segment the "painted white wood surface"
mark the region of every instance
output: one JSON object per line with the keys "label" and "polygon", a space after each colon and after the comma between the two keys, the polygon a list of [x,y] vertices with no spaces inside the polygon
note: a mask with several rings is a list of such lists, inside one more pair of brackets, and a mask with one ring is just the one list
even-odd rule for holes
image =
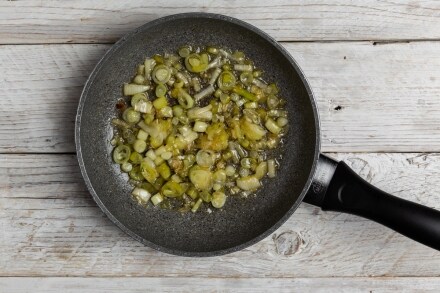
{"label": "painted white wood surface", "polygon": [[[423,152],[440,151],[440,42],[421,42],[374,45],[370,42],[339,42],[335,43],[283,43],[296,59],[308,78],[316,96],[321,118],[323,151],[332,152]],[[74,152],[73,134],[75,113],[80,94],[85,81],[94,66],[109,46],[105,45],[39,45],[35,46],[0,46],[0,63],[3,69],[0,73],[0,152]]]}
{"label": "painted white wood surface", "polygon": [[57,293],[88,292],[93,293],[128,292],[151,293],[158,292],[162,293],[173,292],[232,292],[236,293],[245,292],[265,292],[290,293],[294,292],[309,293],[340,293],[397,292],[401,293],[410,292],[428,292],[437,293],[440,286],[440,280],[436,278],[332,278],[296,278],[292,279],[284,278],[199,278],[195,277],[183,278],[144,278],[140,277],[132,278],[127,277],[103,278],[70,278],[62,277],[54,278],[9,277],[0,279],[0,286],[5,292],[24,293]]}
{"label": "painted white wood surface", "polygon": [[[283,44],[297,60],[309,79],[316,95],[322,122],[322,147],[325,152],[341,152],[330,155],[345,161],[370,182],[398,196],[440,209],[440,153],[440,2],[432,0],[391,1],[387,0],[275,1],[210,1],[180,1],[169,0],[151,3],[139,0],[120,2],[99,0],[45,1],[0,1],[0,88],[0,222],[0,292],[190,292],[438,292],[440,288],[440,254],[373,222],[349,215],[322,212],[306,203],[275,233],[252,247],[227,256],[199,259],[183,258],[162,254],[141,245],[124,234],[105,217],[90,197],[83,183],[74,154],[45,154],[74,152],[73,138],[74,116],[82,86],[93,67],[109,46],[100,44],[113,42],[132,29],[148,21],[169,14],[193,11],[221,13],[242,19],[261,28],[280,41],[296,41]],[[367,152],[408,152],[404,153],[371,153]]]}
{"label": "painted white wood surface", "polygon": [[[167,255],[143,246],[127,236],[106,218],[91,198],[82,182],[74,155],[10,155],[0,155],[0,230],[0,276],[116,276],[232,278],[277,278],[402,276],[440,277],[440,253],[404,237],[376,223],[351,215],[323,211],[303,203],[290,219],[272,235],[255,245],[236,253],[219,257],[207,258],[190,258]],[[334,157],[345,161],[370,182],[395,195],[439,209],[440,205],[440,179],[440,154],[409,154],[329,154]]]}
{"label": "painted white wood surface", "polygon": [[86,43],[113,42],[127,32],[149,21],[162,16],[178,13],[198,11],[224,14],[244,20],[260,28],[279,40],[289,41],[308,40],[377,40],[440,39],[440,3],[434,0],[416,1],[405,0],[393,1],[367,0],[333,0],[329,1],[317,0],[290,1],[286,0],[261,1],[257,0],[239,1],[216,0],[184,1],[167,0],[163,1],[110,1],[104,0],[86,1],[82,0],[58,1],[0,1],[0,43]]}

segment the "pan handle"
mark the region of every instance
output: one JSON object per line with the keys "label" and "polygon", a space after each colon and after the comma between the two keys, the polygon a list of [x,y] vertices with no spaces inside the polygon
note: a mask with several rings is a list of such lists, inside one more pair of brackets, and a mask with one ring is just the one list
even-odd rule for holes
{"label": "pan handle", "polygon": [[438,250],[440,250],[440,211],[412,202],[390,195],[373,186],[364,180],[343,162],[337,162],[323,155],[320,155],[316,171],[310,188],[304,200],[306,202],[319,206],[323,210],[338,211],[353,214],[376,221],[412,239]]}

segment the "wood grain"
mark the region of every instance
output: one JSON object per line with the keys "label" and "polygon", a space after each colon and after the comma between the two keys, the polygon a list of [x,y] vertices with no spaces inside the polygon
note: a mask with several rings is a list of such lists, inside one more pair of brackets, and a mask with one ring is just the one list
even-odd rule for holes
{"label": "wood grain", "polygon": [[381,40],[440,39],[440,5],[438,1],[382,1],[378,0],[352,1],[335,0],[329,1],[291,1],[285,0],[263,1],[251,0],[246,2],[221,0],[215,1],[190,1],[180,2],[173,0],[154,2],[138,0],[134,1],[116,2],[103,0],[93,1],[29,1],[0,1],[0,43],[6,44],[51,43],[91,43],[114,42],[124,34],[145,23],[162,16],[178,13],[199,11],[224,14],[244,20],[260,28],[279,40],[287,41],[358,40]]}
{"label": "wood grain", "polygon": [[[351,215],[321,211],[304,203],[287,222],[273,234],[257,244],[237,253],[214,258],[189,258],[167,255],[143,246],[127,236],[107,219],[92,200],[82,182],[75,157],[71,155],[10,155],[0,155],[0,268],[0,276],[104,276],[113,277],[120,276],[213,278],[215,283],[216,278],[271,278],[326,277],[415,276],[440,277],[440,253],[404,237],[376,223]],[[440,209],[440,180],[440,154],[347,154],[329,154],[346,162],[370,182],[383,189],[398,196]]]}
{"label": "wood grain", "polygon": [[19,277],[0,278],[0,286],[5,292],[22,293],[55,293],[62,292],[66,293],[81,292],[99,293],[118,292],[159,292],[163,293],[170,292],[232,292],[236,293],[245,292],[269,292],[286,293],[296,292],[325,293],[390,292],[437,292],[440,285],[440,279],[436,278],[317,278],[246,278],[242,279],[234,278],[199,278],[195,277],[189,278],[152,278],[134,277],[96,278],[68,278],[64,277],[50,278]]}
{"label": "wood grain", "polygon": [[[440,151],[440,54],[440,42],[399,43],[378,45],[368,42],[339,42],[335,43],[283,43],[298,62],[308,78],[316,96],[321,118],[323,151],[332,152],[427,152]],[[0,63],[4,69],[0,73],[0,152],[7,153],[38,152],[45,153],[74,152],[73,134],[75,113],[81,91],[87,77],[100,57],[110,47],[106,45],[35,45],[31,46],[0,46]]]}

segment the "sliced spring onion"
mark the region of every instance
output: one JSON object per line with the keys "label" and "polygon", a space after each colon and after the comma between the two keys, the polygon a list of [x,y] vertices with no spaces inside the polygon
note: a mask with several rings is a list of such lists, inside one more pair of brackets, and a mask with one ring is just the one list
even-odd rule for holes
{"label": "sliced spring onion", "polygon": [[187,115],[189,119],[198,120],[208,120],[208,121],[212,119],[212,115],[211,108],[212,110],[212,105],[208,105],[208,106],[202,108],[198,107],[195,107],[189,110],[188,109]]}
{"label": "sliced spring onion", "polygon": [[270,118],[269,117],[266,121],[265,126],[268,130],[274,134],[279,134],[282,128],[279,126],[278,125],[275,121]]}
{"label": "sliced spring onion", "polygon": [[242,177],[246,177],[250,175],[250,170],[246,168],[240,168],[238,174],[239,172],[239,176]]}
{"label": "sliced spring onion", "polygon": [[150,80],[151,78],[151,73],[156,63],[157,62],[153,59],[146,59],[144,63],[145,77],[146,80]]}
{"label": "sliced spring onion", "polygon": [[275,96],[269,96],[267,99],[267,107],[270,109],[275,109],[277,107],[279,103],[279,99]]}
{"label": "sliced spring onion", "polygon": [[229,165],[225,168],[226,175],[230,177],[234,175],[236,171],[234,167],[235,166]]}
{"label": "sliced spring onion", "polygon": [[194,125],[193,130],[197,132],[205,132],[208,126],[208,124],[204,122],[200,121],[196,121]]}
{"label": "sliced spring onion", "polygon": [[167,89],[166,85],[162,83],[159,83],[156,87],[155,91],[155,95],[158,97],[162,97],[166,95]]}
{"label": "sliced spring onion", "polygon": [[187,77],[183,74],[181,72],[177,72],[175,76],[176,76],[176,77],[179,81],[183,82],[183,84],[186,88],[189,84],[189,81]]}
{"label": "sliced spring onion", "polygon": [[210,85],[198,93],[194,95],[194,98],[196,102],[197,102],[206,97],[210,95],[215,92],[215,90],[211,83]]}
{"label": "sliced spring onion", "polygon": [[138,139],[134,142],[133,147],[133,148],[136,152],[141,153],[143,153],[146,149],[147,144],[146,143],[144,140],[140,140]]}
{"label": "sliced spring onion", "polygon": [[255,70],[253,71],[253,75],[256,79],[257,78],[261,77],[262,73],[262,71],[260,70]]}
{"label": "sliced spring onion", "polygon": [[143,93],[149,90],[150,88],[151,87],[146,85],[130,84],[124,84],[123,89],[123,94],[126,96],[131,96],[139,93]]}
{"label": "sliced spring onion", "polygon": [[137,69],[137,74],[139,75],[143,75],[145,71],[145,65],[142,64],[138,66]]}
{"label": "sliced spring onion", "polygon": [[145,93],[138,93],[133,96],[131,100],[131,104],[134,110],[143,113],[151,113],[152,111],[153,106],[151,102],[150,101],[149,102]]}
{"label": "sliced spring onion", "polygon": [[260,180],[267,174],[268,170],[268,163],[264,161],[263,160],[256,168],[255,173],[255,177]]}
{"label": "sliced spring onion", "polygon": [[237,179],[236,183],[239,188],[246,191],[253,191],[259,188],[261,184],[260,183],[258,179],[254,176],[248,176],[244,177]]}
{"label": "sliced spring onion", "polygon": [[154,161],[157,157],[157,156],[154,150],[152,149],[151,149],[147,151],[146,156],[147,157]]}
{"label": "sliced spring onion", "polygon": [[225,50],[224,49],[220,49],[218,50],[219,54],[220,54],[225,57],[229,59],[232,59],[233,58],[231,54]]}
{"label": "sliced spring onion", "polygon": [[288,122],[287,118],[281,117],[279,117],[276,122],[279,127],[285,127],[288,123]]}
{"label": "sliced spring onion", "polygon": [[168,106],[168,102],[165,96],[162,96],[153,101],[153,106],[158,110],[159,110],[167,106]]}
{"label": "sliced spring onion", "polygon": [[207,150],[199,150],[197,153],[196,157],[196,161],[199,166],[206,167],[211,167],[215,162],[214,152]]}
{"label": "sliced spring onion", "polygon": [[158,117],[165,118],[172,118],[173,116],[173,112],[171,107],[170,106],[166,106],[162,108],[158,111]]}
{"label": "sliced spring onion", "polygon": [[236,83],[236,79],[232,72],[228,71],[223,71],[219,76],[217,80],[217,84],[220,90],[225,91],[231,90],[235,85]]}
{"label": "sliced spring onion", "polygon": [[196,53],[192,53],[185,58],[185,65],[188,71],[198,73],[206,70],[208,66],[209,57],[205,54],[200,55]]}
{"label": "sliced spring onion", "polygon": [[235,86],[234,88],[233,86],[233,92],[237,94],[250,101],[256,101],[258,100],[256,96],[243,88],[239,86]]}
{"label": "sliced spring onion", "polygon": [[139,74],[138,76],[137,74],[133,80],[134,83],[140,85],[144,84],[145,83],[145,79],[143,75]]}
{"label": "sliced spring onion", "polygon": [[200,198],[199,198],[194,205],[191,210],[193,213],[197,212],[201,205],[203,200]]}
{"label": "sliced spring onion", "polygon": [[208,47],[207,49],[208,53],[215,55],[217,55],[219,52],[218,48],[214,47]]}
{"label": "sliced spring onion", "polygon": [[234,70],[241,71],[247,71],[251,72],[253,69],[252,65],[239,64],[235,64],[234,66]]}
{"label": "sliced spring onion", "polygon": [[226,182],[227,178],[226,171],[222,169],[220,169],[213,173],[213,179],[215,183],[219,183],[224,184]]}
{"label": "sliced spring onion", "polygon": [[169,167],[166,163],[161,163],[157,168],[157,170],[162,177],[163,179],[168,180],[171,176],[171,171]]}
{"label": "sliced spring onion", "polygon": [[248,71],[246,71],[240,74],[240,81],[245,85],[250,85],[252,83],[253,79],[253,77],[252,72]]}
{"label": "sliced spring onion", "polygon": [[[220,68],[216,68],[212,73],[211,77],[208,83],[211,85],[215,84],[217,80],[217,79],[222,71],[221,70]],[[211,88],[213,88],[213,92],[215,91],[213,87]]]}
{"label": "sliced spring onion", "polygon": [[127,128],[126,129],[130,128],[130,124],[129,124],[126,122],[122,120],[117,118],[113,118],[111,121],[112,125],[123,128]]}
{"label": "sliced spring onion", "polygon": [[116,147],[113,152],[113,158],[114,162],[118,164],[122,164],[128,161],[130,157],[131,151],[130,152],[130,147],[126,145],[120,145]]}
{"label": "sliced spring onion", "polygon": [[168,151],[166,153],[165,151],[162,155],[161,153],[161,158],[165,160],[167,160],[171,159],[171,158],[173,155],[173,153]]}
{"label": "sliced spring onion", "polygon": [[252,140],[261,140],[266,134],[266,130],[262,127],[257,124],[250,122],[246,119],[241,119],[240,125],[243,132],[247,139]]}
{"label": "sliced spring onion", "polygon": [[217,191],[212,194],[211,204],[212,202],[213,207],[218,208],[222,208],[224,205],[226,201],[226,196],[223,192]]}
{"label": "sliced spring onion", "polygon": [[148,202],[151,196],[150,192],[144,189],[136,187],[136,188],[133,189],[132,194],[140,203],[145,204]]}
{"label": "sliced spring onion", "polygon": [[270,159],[267,161],[268,167],[268,177],[270,178],[274,178],[276,175],[276,166],[275,161],[274,159]]}
{"label": "sliced spring onion", "polygon": [[130,172],[129,173],[129,177],[133,180],[140,181],[144,180],[144,178],[140,170],[140,166],[134,166]]}
{"label": "sliced spring onion", "polygon": [[201,90],[201,86],[199,78],[195,77],[191,79],[192,88],[193,87],[195,92],[199,92]]}
{"label": "sliced spring onion", "polygon": [[194,105],[194,100],[185,90],[181,89],[178,92],[178,101],[181,106],[185,109],[189,109],[193,107]]}
{"label": "sliced spring onion", "polygon": [[163,197],[160,193],[159,193],[155,194],[155,195],[151,197],[151,202],[156,206],[162,202],[163,202],[164,198]]}
{"label": "sliced spring onion", "polygon": [[208,64],[207,69],[214,68],[219,68],[221,66],[222,62],[221,57],[218,57],[216,58]]}
{"label": "sliced spring onion", "polygon": [[121,164],[121,169],[122,171],[127,173],[131,171],[133,167],[134,166],[130,163],[128,162],[124,162],[126,163]]}
{"label": "sliced spring onion", "polygon": [[264,89],[268,86],[264,83],[264,82],[257,78],[256,78],[252,80],[252,83],[258,87]]}
{"label": "sliced spring onion", "polygon": [[199,197],[205,202],[211,202],[212,198],[212,196],[207,190],[203,190],[199,193]]}
{"label": "sliced spring onion", "polygon": [[168,82],[171,76],[171,71],[169,67],[163,64],[162,64],[155,66],[153,71],[152,74],[153,81],[157,84],[164,84]]}
{"label": "sliced spring onion", "polygon": [[271,110],[267,111],[267,116],[274,117],[280,117],[287,118],[287,111],[276,109]]}
{"label": "sliced spring onion", "polygon": [[124,111],[122,116],[125,121],[129,123],[135,123],[139,122],[141,117],[140,112],[137,111],[130,107]]}
{"label": "sliced spring onion", "polygon": [[183,46],[185,47],[180,48],[178,53],[180,57],[183,57],[184,58],[191,54],[191,48],[187,46]]}
{"label": "sliced spring onion", "polygon": [[203,190],[207,190],[211,188],[212,186],[212,173],[208,170],[202,168],[198,166],[193,166],[189,172],[189,177],[191,181],[197,189]]}
{"label": "sliced spring onion", "polygon": [[143,156],[137,152],[135,152],[135,151],[131,153],[129,160],[134,164],[140,164],[143,158]]}
{"label": "sliced spring onion", "polygon": [[152,160],[148,158],[144,158],[140,166],[140,170],[143,177],[149,182],[153,184],[155,182],[159,175],[156,169],[156,166]]}
{"label": "sliced spring onion", "polygon": [[161,192],[164,196],[169,197],[175,197],[182,196],[185,191],[185,190],[181,184],[173,181],[169,181],[163,185],[161,189]]}

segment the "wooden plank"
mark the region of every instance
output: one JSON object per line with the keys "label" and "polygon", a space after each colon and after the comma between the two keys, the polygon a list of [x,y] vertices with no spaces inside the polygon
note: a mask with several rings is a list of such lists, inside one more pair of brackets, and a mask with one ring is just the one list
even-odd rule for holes
{"label": "wooden plank", "polygon": [[440,285],[440,278],[311,278],[248,278],[244,279],[238,278],[161,278],[124,277],[110,278],[70,278],[66,277],[48,278],[14,277],[0,278],[0,286],[5,292],[22,293],[32,292],[37,293],[55,293],[62,292],[66,293],[81,292],[99,293],[118,292],[147,292],[192,292],[232,292],[236,293],[245,292],[286,292],[314,292],[336,293],[347,292],[351,293],[362,292],[437,292]]}
{"label": "wooden plank", "polygon": [[[283,43],[296,59],[309,79],[317,99],[321,117],[323,152],[423,152],[440,151],[440,56],[440,42],[423,42],[374,45],[369,42],[345,42],[341,43]],[[86,78],[99,58],[109,46],[105,45],[37,45],[33,46],[0,46],[0,63],[4,68],[0,75],[0,152],[74,152],[73,136],[74,121],[78,99]]]}
{"label": "wooden plank", "polygon": [[[401,276],[438,277],[440,273],[440,253],[404,237],[376,223],[351,215],[321,211],[304,203],[287,222],[274,233],[259,243],[239,252],[219,257],[207,258],[190,258],[167,255],[143,246],[125,235],[106,218],[93,201],[82,183],[74,155],[0,155],[0,230],[0,276],[113,276],[232,278],[259,278],[338,277]],[[440,179],[440,154],[329,154],[345,161],[370,182],[390,193],[436,208],[440,210]]]}
{"label": "wooden plank", "polygon": [[0,6],[0,42],[4,44],[33,43],[90,43],[113,42],[124,34],[145,23],[162,16],[178,13],[199,11],[224,14],[244,20],[260,28],[279,40],[287,41],[310,40],[363,40],[440,39],[440,4],[436,1],[381,1],[377,0],[355,1],[334,0],[330,1],[308,1],[294,2],[286,0],[263,1],[251,0],[244,5],[239,1],[188,1],[184,2],[172,0],[156,2],[147,2],[140,0],[121,3],[103,0],[95,1],[42,1],[38,2],[30,1],[1,1]]}

